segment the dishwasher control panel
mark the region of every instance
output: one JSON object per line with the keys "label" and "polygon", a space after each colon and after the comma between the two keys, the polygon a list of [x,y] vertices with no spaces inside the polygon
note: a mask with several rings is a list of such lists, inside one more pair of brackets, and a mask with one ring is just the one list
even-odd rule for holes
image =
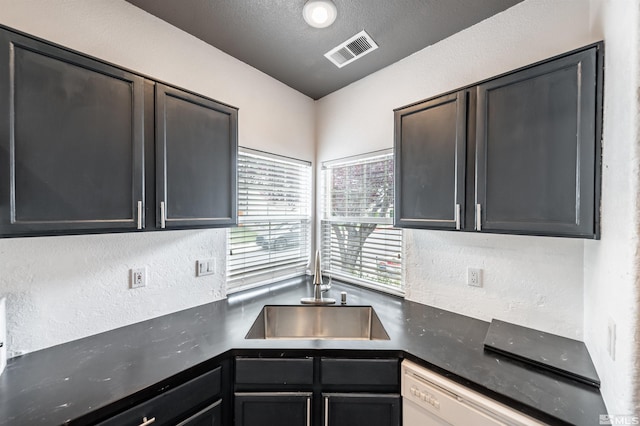
{"label": "dishwasher control panel", "polygon": [[413,396],[417,397],[418,402],[422,402],[427,403],[434,407],[436,409],[440,409],[440,403],[437,398],[426,390],[421,390],[419,386],[415,385],[411,385],[410,391]]}
{"label": "dishwasher control panel", "polygon": [[403,409],[405,414],[403,418],[403,426],[447,425],[460,426],[472,425],[477,426],[539,426],[545,424],[540,422],[459,384],[409,361],[405,360],[402,364],[402,394],[404,401]]}

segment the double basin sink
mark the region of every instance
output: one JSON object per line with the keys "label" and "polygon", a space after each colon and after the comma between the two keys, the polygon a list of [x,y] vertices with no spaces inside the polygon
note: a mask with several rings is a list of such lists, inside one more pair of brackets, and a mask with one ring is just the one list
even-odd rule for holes
{"label": "double basin sink", "polygon": [[389,337],[373,307],[369,306],[307,306],[285,305],[268,305],[263,307],[244,339],[319,339],[326,340],[330,339],[343,340],[389,340]]}

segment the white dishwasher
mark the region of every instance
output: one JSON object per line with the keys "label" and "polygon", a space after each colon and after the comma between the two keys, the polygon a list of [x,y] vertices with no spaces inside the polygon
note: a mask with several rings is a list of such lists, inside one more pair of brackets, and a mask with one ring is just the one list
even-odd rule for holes
{"label": "white dishwasher", "polygon": [[494,426],[498,425],[519,426],[544,425],[538,421],[452,381],[405,359],[402,366],[403,426]]}

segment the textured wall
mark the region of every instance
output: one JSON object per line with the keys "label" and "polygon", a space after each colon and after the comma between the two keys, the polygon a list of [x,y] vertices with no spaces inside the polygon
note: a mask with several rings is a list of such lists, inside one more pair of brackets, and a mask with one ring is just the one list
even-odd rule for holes
{"label": "textured wall", "polygon": [[[146,233],[4,239],[0,239],[0,294],[7,295],[8,352],[35,350],[220,299],[224,296],[226,230],[195,230]],[[138,289],[129,289],[128,269],[147,266],[148,286]],[[217,258],[217,274],[195,278],[195,261],[200,258]]]}
{"label": "textured wall", "polygon": [[[586,45],[602,38],[591,28],[589,2],[582,0],[528,0],[409,57],[318,101],[318,163],[330,159],[393,146],[393,109],[426,98]],[[583,329],[583,241],[554,238],[463,234],[453,232],[404,230],[407,298],[486,320],[494,317],[574,338],[581,338]],[[484,288],[473,288],[466,285],[466,267],[484,268]]]}
{"label": "textured wall", "polygon": [[[206,303],[224,297],[226,230],[207,230],[19,239],[0,239],[0,295],[7,295],[9,352],[35,350],[164,314]],[[309,98],[195,38],[121,0],[0,0],[0,23],[230,104],[239,107],[239,141],[242,145],[308,160],[314,159],[314,102]],[[150,281],[147,288],[128,290],[128,269],[147,265]],[[217,259],[218,271],[214,276],[195,278],[195,260],[209,257]]]}
{"label": "textured wall", "polygon": [[[635,0],[594,0],[592,6],[592,17],[594,24],[603,27],[605,36],[605,88],[604,107],[601,241],[586,241],[584,250],[585,278],[585,341],[602,381],[602,392],[610,414],[640,414],[639,310],[640,302],[639,280],[640,246],[640,84],[640,3]],[[610,319],[616,324],[617,341],[614,360],[607,352],[607,329]]]}
{"label": "textured wall", "polygon": [[[440,231],[426,231],[404,230],[403,235],[405,250],[405,280],[407,284],[406,298],[488,321],[495,318],[579,339],[582,335],[582,269],[583,261],[581,240],[570,239],[459,233]],[[467,286],[467,267],[483,268],[483,288]]]}

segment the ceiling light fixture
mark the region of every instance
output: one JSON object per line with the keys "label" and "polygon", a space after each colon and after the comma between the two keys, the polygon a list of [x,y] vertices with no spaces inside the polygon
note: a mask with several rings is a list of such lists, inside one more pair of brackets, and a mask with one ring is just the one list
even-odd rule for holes
{"label": "ceiling light fixture", "polygon": [[330,0],[310,0],[304,5],[303,12],[303,16],[306,22],[311,26],[317,28],[325,28],[333,24],[337,16],[337,10],[335,4]]}

